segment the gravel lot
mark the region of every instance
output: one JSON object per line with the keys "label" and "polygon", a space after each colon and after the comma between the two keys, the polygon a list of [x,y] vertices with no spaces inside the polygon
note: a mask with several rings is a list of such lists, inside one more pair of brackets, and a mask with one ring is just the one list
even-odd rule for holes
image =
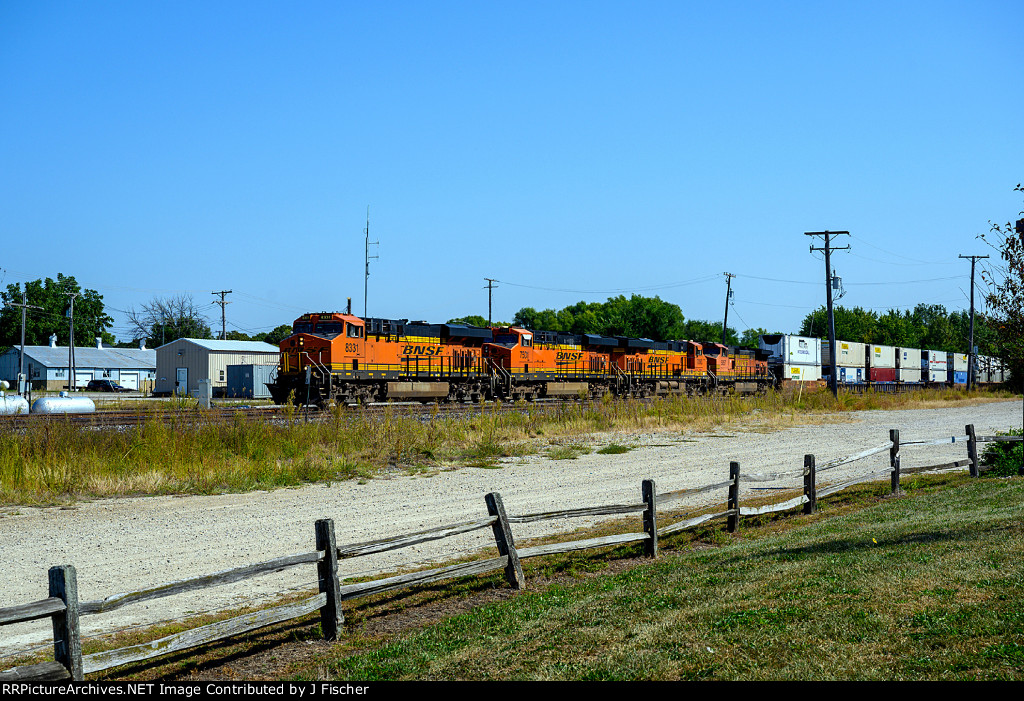
{"label": "gravel lot", "polygon": [[[508,514],[522,514],[583,506],[640,502],[640,480],[653,477],[660,493],[727,480],[729,461],[738,460],[744,473],[798,472],[807,453],[816,454],[818,464],[888,442],[889,428],[899,428],[902,441],[964,435],[964,426],[972,422],[980,436],[1023,426],[1024,401],[1007,401],[929,410],[874,411],[838,416],[833,423],[796,427],[765,434],[726,428],[711,435],[670,432],[581,436],[577,441],[593,449],[615,442],[635,448],[621,455],[585,454],[573,460],[552,460],[540,455],[505,461],[501,469],[459,468],[425,476],[397,475],[360,484],[354,481],[273,491],[212,496],[126,498],[80,503],[71,507],[0,509],[0,550],[3,554],[0,607],[25,603],[47,597],[47,569],[53,565],[72,564],[77,568],[80,598],[88,600],[313,549],[315,519],[334,518],[338,543],[354,543],[486,516],[485,493],[500,491]],[[114,612],[82,618],[84,636],[267,599],[285,590],[315,588],[315,567],[307,566],[245,582],[129,606]],[[342,576],[354,576],[437,559],[493,545],[488,530],[388,554],[342,561]],[[0,629],[0,656],[49,642],[49,623],[45,620]],[[936,464],[966,457],[966,444],[904,448],[904,466]],[[888,466],[887,452],[820,475],[818,483],[838,482]],[[516,537],[521,540],[583,525],[579,520],[514,526]],[[802,478],[794,475],[776,486],[798,486]],[[708,499],[724,502],[724,493]]]}

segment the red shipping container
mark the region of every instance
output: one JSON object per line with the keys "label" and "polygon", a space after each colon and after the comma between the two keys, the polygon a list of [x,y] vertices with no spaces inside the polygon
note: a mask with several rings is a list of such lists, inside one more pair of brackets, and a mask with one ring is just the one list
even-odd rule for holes
{"label": "red shipping container", "polygon": [[896,368],[870,368],[870,382],[896,382]]}

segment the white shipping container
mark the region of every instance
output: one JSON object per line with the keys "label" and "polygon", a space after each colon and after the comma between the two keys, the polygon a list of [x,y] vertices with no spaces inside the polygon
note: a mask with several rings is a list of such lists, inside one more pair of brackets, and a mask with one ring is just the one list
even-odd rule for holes
{"label": "white shipping container", "polygon": [[791,363],[786,363],[781,366],[781,379],[786,380],[800,382],[808,382],[817,381],[822,379],[821,370],[820,366],[814,365]]}
{"label": "white shipping container", "polygon": [[947,353],[940,351],[923,350],[921,358],[921,367],[922,371],[926,370],[940,372],[945,376],[947,368]]}
{"label": "white shipping container", "polygon": [[875,345],[870,345],[869,365],[873,368],[896,368],[896,348],[891,346]]}
{"label": "white shipping container", "polygon": [[[759,336],[759,349],[771,352],[769,362],[773,365],[781,364],[786,365],[794,364],[815,366],[819,364],[820,346],[820,340],[815,338],[776,334]],[[789,377],[787,372],[783,377]]]}
{"label": "white shipping container", "polygon": [[897,379],[899,382],[910,383],[921,383],[922,370],[919,366],[917,367],[898,368],[896,372]]}
{"label": "white shipping container", "polygon": [[947,370],[962,371],[967,371],[969,366],[967,354],[959,353],[948,353],[947,360]]}
{"label": "white shipping container", "polygon": [[947,373],[944,371],[931,370],[925,371],[923,368],[921,372],[923,381],[928,382],[938,382],[945,383],[947,380]]}
{"label": "white shipping container", "polygon": [[897,348],[896,357],[896,368],[914,368],[920,370],[922,366],[921,361],[922,352],[920,349],[908,348]]}
{"label": "white shipping container", "polygon": [[[836,365],[840,367],[862,368],[866,366],[866,344],[862,343],[855,343],[837,340],[837,344]],[[829,350],[829,342],[824,340],[821,344],[821,364],[826,366],[830,364]]]}

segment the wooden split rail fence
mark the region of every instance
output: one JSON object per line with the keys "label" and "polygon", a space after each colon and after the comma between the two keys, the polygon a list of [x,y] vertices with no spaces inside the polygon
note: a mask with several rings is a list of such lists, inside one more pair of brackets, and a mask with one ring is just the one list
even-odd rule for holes
{"label": "wooden split rail fence", "polygon": [[[526,558],[641,542],[645,556],[658,557],[658,538],[725,518],[729,533],[738,531],[741,517],[787,511],[801,506],[804,514],[814,513],[817,500],[860,483],[890,477],[892,492],[898,493],[901,474],[967,468],[972,476],[980,475],[977,444],[990,441],[1021,441],[1021,436],[976,436],[973,425],[966,426],[966,435],[930,440],[901,441],[898,429],[890,431],[890,440],[882,445],[816,466],[815,455],[805,455],[803,470],[769,474],[741,474],[739,462],[730,463],[729,479],[706,486],[657,494],[654,480],[643,480],[639,502],[512,516],[507,516],[499,493],[489,493],[485,498],[488,517],[365,543],[337,546],[332,519],[315,521],[315,550],[92,601],[79,601],[75,568],[69,564],[49,569],[49,597],[35,602],[0,609],[0,626],[48,618],[52,623],[54,660],[0,671],[0,681],[84,679],[84,675],[189,649],[318,612],[324,638],[337,639],[344,622],[342,602],[392,590],[501,570],[512,589],[524,589],[526,582],[520,562]],[[238,581],[299,566],[315,564],[320,593],[305,600],[250,613],[133,646],[85,655],[81,654],[80,617],[112,611],[124,606]],[[338,560],[394,550],[489,528],[494,536],[498,557],[473,561],[354,584],[342,584],[338,574]],[[555,519],[624,515],[641,514],[641,531],[521,548],[516,548],[511,525]],[[803,477],[802,492],[789,500],[760,506],[740,506],[740,483],[775,482],[792,477]],[[658,509],[706,493],[727,489],[725,510],[685,516],[672,524],[658,524]],[[900,452],[909,446],[926,446],[961,442],[966,443],[967,458],[938,465],[903,467]],[[889,451],[889,467],[819,489],[816,481],[822,473],[883,452]]]}

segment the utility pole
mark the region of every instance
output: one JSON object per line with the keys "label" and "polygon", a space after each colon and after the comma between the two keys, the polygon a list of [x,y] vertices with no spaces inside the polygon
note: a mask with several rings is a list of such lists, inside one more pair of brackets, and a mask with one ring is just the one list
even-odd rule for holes
{"label": "utility pole", "polygon": [[23,384],[25,380],[24,371],[24,357],[26,324],[26,312],[28,308],[42,310],[43,308],[39,306],[27,304],[27,283],[24,283],[22,294],[22,300],[21,304],[12,303],[11,306],[21,307],[21,326],[19,366],[18,385],[18,391],[19,395],[25,394]]}
{"label": "utility pole", "polygon": [[836,361],[836,348],[835,327],[833,309],[832,280],[832,271],[830,261],[830,253],[835,250],[848,250],[849,246],[838,248],[831,246],[831,237],[839,235],[849,235],[849,231],[824,232],[805,232],[805,235],[824,237],[824,246],[819,248],[811,246],[810,251],[823,251],[825,255],[825,279],[826,285],[829,353],[831,370],[829,382],[830,389],[834,396],[838,397],[838,383]]}
{"label": "utility pole", "polygon": [[970,322],[968,358],[968,369],[967,388],[969,392],[973,388],[975,383],[975,372],[974,327],[975,314],[974,295],[974,288],[975,268],[977,259],[989,258],[989,256],[971,256],[959,255],[958,258],[971,260],[971,278],[970,301]]}
{"label": "utility pole", "polygon": [[366,242],[365,255],[364,299],[364,319],[367,318],[367,304],[368,288],[369,266],[370,259],[378,259],[379,255],[370,256],[368,248],[372,245],[379,245],[379,241],[370,242],[369,237],[369,207],[367,207],[367,219],[365,231]]}
{"label": "utility pole", "polygon": [[492,322],[492,291],[495,286],[492,284],[497,280],[489,278],[484,278],[488,283],[487,287],[488,291],[488,326],[491,326]]}
{"label": "utility pole", "polygon": [[75,391],[75,373],[74,342],[74,301],[78,294],[74,292],[66,292],[70,299],[70,306],[68,314],[69,318],[69,392]]}
{"label": "utility pole", "polygon": [[222,329],[221,340],[226,340],[226,317],[225,308],[227,304],[232,302],[225,301],[225,295],[232,293],[232,290],[223,290],[218,292],[212,292],[213,295],[220,295],[221,299],[218,301],[214,301],[215,304],[219,304],[222,308]]}
{"label": "utility pole", "polygon": [[726,344],[727,321],[728,315],[729,302],[732,294],[731,289],[731,279],[735,277],[735,275],[727,272],[725,274],[727,281],[727,289],[725,305],[725,311],[722,330],[722,345]]}

